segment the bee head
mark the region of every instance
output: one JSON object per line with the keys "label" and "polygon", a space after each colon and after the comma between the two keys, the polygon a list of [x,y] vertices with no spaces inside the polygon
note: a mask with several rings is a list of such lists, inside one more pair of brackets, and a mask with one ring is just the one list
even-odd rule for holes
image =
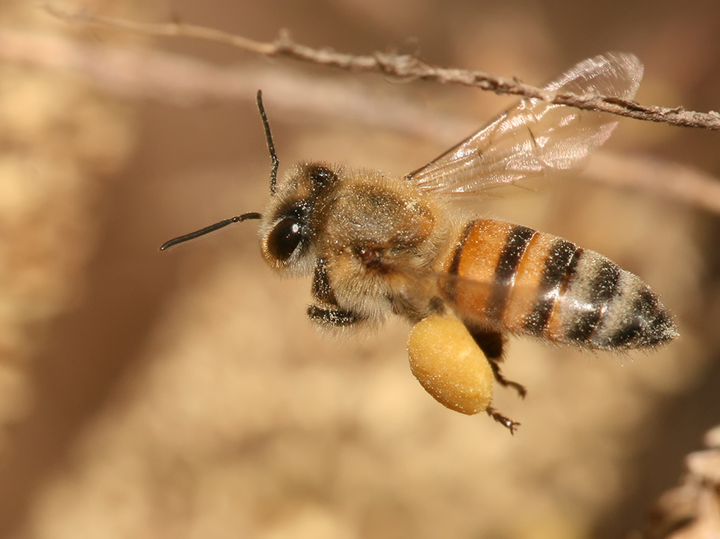
{"label": "bee head", "polygon": [[294,274],[305,274],[312,270],[314,264],[312,248],[317,232],[322,225],[327,198],[337,181],[337,173],[329,165],[317,163],[299,164],[289,174],[287,180],[278,187],[264,214],[260,229],[262,254],[270,266],[277,269],[285,269]]}

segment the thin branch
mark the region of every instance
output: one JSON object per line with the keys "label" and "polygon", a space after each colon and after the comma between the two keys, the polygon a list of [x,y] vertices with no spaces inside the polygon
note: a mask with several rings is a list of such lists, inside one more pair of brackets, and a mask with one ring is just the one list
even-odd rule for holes
{"label": "thin branch", "polygon": [[478,128],[478,122],[424,109],[407,100],[369,93],[366,86],[346,81],[307,75],[295,70],[268,65],[256,66],[250,65],[221,67],[199,60],[162,51],[119,46],[104,46],[36,32],[8,30],[0,30],[0,60],[10,63],[38,66],[78,75],[106,91],[123,98],[150,99],[186,106],[233,100],[251,102],[258,88],[265,90],[265,99],[276,109],[309,117],[327,117],[342,118],[357,124],[394,131],[407,136],[419,137],[447,147]]}
{"label": "thin branch", "polygon": [[[44,67],[82,76],[92,83],[119,96],[183,104],[234,99],[250,102],[258,88],[266,89],[265,98],[274,108],[307,116],[342,117],[353,123],[388,130],[434,142],[440,150],[456,142],[478,127],[478,122],[446,114],[434,113],[405,100],[370,95],[360,87],[345,81],[341,84],[334,80],[317,77],[309,78],[286,68],[262,67],[221,68],[204,62],[165,52],[121,47],[104,47],[40,33],[0,30],[0,60],[10,63]],[[606,184],[658,193],[672,200],[683,202],[720,214],[720,180],[696,169],[653,157],[624,156],[603,150],[596,152],[582,176]]]}
{"label": "thin branch", "polygon": [[720,131],[720,113],[713,111],[705,113],[685,110],[681,107],[673,108],[641,105],[635,101],[593,94],[584,95],[552,92],[512,79],[497,77],[483,72],[439,67],[427,64],[414,56],[380,52],[369,55],[354,55],[336,52],[330,49],[316,49],[295,43],[285,31],[272,43],[262,42],[210,28],[180,23],[141,23],[119,19],[78,13],[69,14],[48,6],[49,13],[69,22],[139,33],[146,35],[196,38],[232,46],[248,52],[268,57],[282,57],[324,66],[359,72],[374,72],[404,80],[415,79],[477,87],[483,90],[538,99],[556,104],[572,106],[581,109],[605,112],[636,119],[686,127],[697,127]]}

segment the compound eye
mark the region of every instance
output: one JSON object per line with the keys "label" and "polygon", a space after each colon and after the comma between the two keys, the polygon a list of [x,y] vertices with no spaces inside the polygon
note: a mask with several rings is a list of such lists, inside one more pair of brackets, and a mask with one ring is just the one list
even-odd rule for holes
{"label": "compound eye", "polygon": [[300,221],[294,217],[285,217],[276,224],[270,233],[267,240],[267,247],[270,255],[278,260],[283,262],[290,258],[290,257],[303,239],[302,228]]}

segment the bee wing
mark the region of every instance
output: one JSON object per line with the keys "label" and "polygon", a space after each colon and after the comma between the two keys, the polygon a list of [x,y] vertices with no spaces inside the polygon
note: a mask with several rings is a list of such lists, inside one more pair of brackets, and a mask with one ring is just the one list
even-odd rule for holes
{"label": "bee wing", "polygon": [[[605,142],[617,124],[617,119],[611,114],[587,111],[534,99],[524,99],[497,118],[484,128],[428,164],[406,176],[424,190],[439,192],[458,196],[478,193],[498,185],[514,183],[524,179],[537,178],[569,169],[575,166],[588,155],[590,151]],[[630,99],[635,95],[643,74],[643,65],[634,55],[626,53],[607,53],[580,62],[555,81],[546,86],[546,90],[558,92],[570,92],[580,95],[592,93]]]}

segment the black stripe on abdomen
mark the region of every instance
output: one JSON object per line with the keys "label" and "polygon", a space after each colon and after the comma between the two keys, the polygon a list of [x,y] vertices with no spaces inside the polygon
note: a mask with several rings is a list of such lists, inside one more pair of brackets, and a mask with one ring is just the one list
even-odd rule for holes
{"label": "black stripe on abdomen", "polygon": [[478,220],[471,220],[465,227],[457,243],[449,266],[447,272],[452,277],[442,280],[443,293],[448,300],[454,301],[457,295],[457,281],[453,277],[458,277],[460,263],[462,259],[464,249],[470,235]]}
{"label": "black stripe on abdomen", "polygon": [[566,335],[568,340],[580,344],[585,343],[590,340],[593,334],[597,329],[607,305],[617,294],[621,271],[618,266],[603,258],[595,268],[594,275],[588,285],[587,289],[583,290],[583,297],[573,298],[578,304],[582,306],[582,310],[569,322]]}
{"label": "black stripe on abdomen", "polygon": [[520,262],[532,237],[536,234],[535,230],[516,224],[511,230],[506,238],[504,247],[498,259],[494,274],[493,289],[486,307],[486,315],[489,320],[497,321],[501,319]]}
{"label": "black stripe on abdomen", "polygon": [[624,293],[627,297],[619,299],[620,303],[616,311],[617,322],[604,332],[597,345],[615,349],[649,347],[655,346],[671,340],[677,337],[677,330],[670,314],[661,304],[658,297],[643,283],[636,277],[631,275],[625,279]]}
{"label": "black stripe on abdomen", "polygon": [[579,260],[584,250],[573,243],[559,238],[552,246],[548,254],[538,287],[538,299],[525,321],[524,328],[530,335],[541,336],[545,330],[558,297],[564,294],[569,282],[574,275]]}
{"label": "black stripe on abdomen", "polygon": [[476,224],[478,220],[473,220],[468,222],[463,231],[458,241],[449,266],[448,269],[448,273],[452,275],[458,275],[460,262],[461,262],[463,251],[468,240],[469,236]]}

